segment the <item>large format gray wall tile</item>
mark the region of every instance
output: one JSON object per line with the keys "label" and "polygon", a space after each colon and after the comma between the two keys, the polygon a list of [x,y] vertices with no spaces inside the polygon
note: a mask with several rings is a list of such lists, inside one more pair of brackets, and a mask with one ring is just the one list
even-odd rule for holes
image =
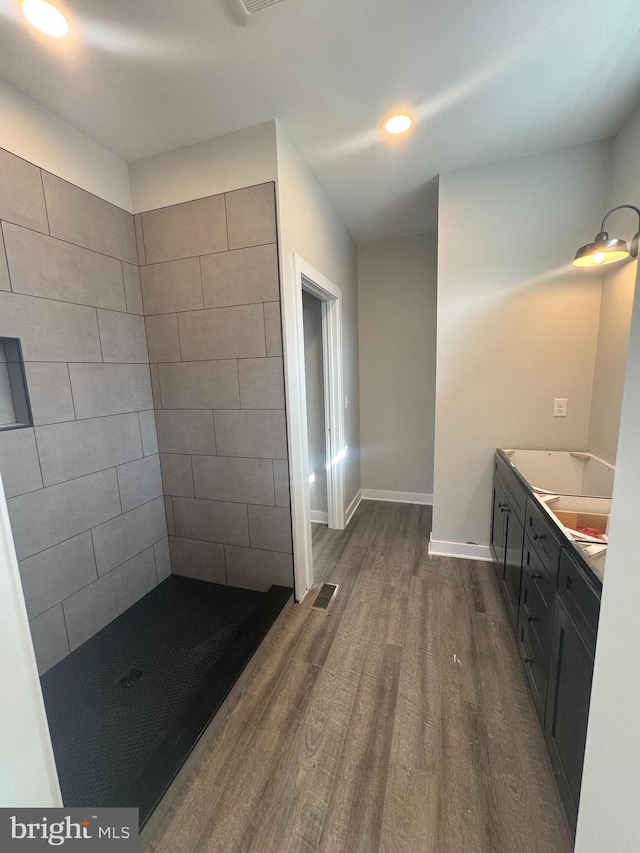
{"label": "large format gray wall tile", "polygon": [[36,427],[36,434],[44,481],[47,486],[118,465],[142,457],[142,449],[138,413],[133,413]]}
{"label": "large format gray wall tile", "polygon": [[199,257],[141,267],[141,286],[145,315],[150,315],[194,310],[203,308],[203,300]]}
{"label": "large format gray wall tile", "polygon": [[275,242],[277,238],[276,227],[274,183],[266,183],[226,193],[225,198],[226,206],[229,249],[233,249]]}
{"label": "large format gray wall tile", "polygon": [[156,454],[118,466],[117,472],[122,508],[124,513],[163,495],[159,455]]}
{"label": "large format gray wall tile", "polygon": [[156,425],[155,412],[152,410],[148,411],[143,411],[139,412],[139,417],[144,456],[154,455],[158,453],[158,445]]}
{"label": "large format gray wall tile", "polygon": [[227,250],[227,244],[224,196],[218,195],[140,214],[144,241],[145,264],[151,264],[163,261],[196,256]]}
{"label": "large format gray wall tile", "polygon": [[41,675],[56,664],[68,654],[69,648],[65,623],[61,604],[58,604],[30,622],[30,630],[39,672]]}
{"label": "large format gray wall tile", "polygon": [[159,314],[145,317],[148,352],[150,362],[179,362],[181,358],[178,330],[177,314]]}
{"label": "large format gray wall tile", "polygon": [[144,318],[138,315],[106,310],[98,310],[97,314],[104,362],[125,363],[148,363],[148,358]]}
{"label": "large format gray wall tile", "polygon": [[178,537],[239,545],[249,545],[249,534],[247,514],[247,507],[243,504],[173,497],[173,505],[176,534]]}
{"label": "large format gray wall tile", "polygon": [[99,575],[103,575],[166,536],[167,532],[163,498],[160,497],[96,527],[92,531],[98,571]]}
{"label": "large format gray wall tile", "polygon": [[170,537],[170,549],[172,568],[172,573],[180,575],[215,583],[226,584],[226,574],[224,548],[223,544],[174,537]]}
{"label": "large format gray wall tile", "polygon": [[235,360],[159,363],[159,375],[162,405],[164,409],[231,409],[240,407],[240,400],[238,382],[238,364]]}
{"label": "large format gray wall tile", "polygon": [[73,420],[75,416],[72,400],[68,366],[64,363],[31,362],[25,364],[27,382],[34,424],[39,425]]}
{"label": "large format gray wall tile", "polygon": [[43,485],[33,429],[29,428],[0,431],[0,469],[6,497],[9,498],[42,488]]}
{"label": "large format gray wall tile", "polygon": [[95,580],[97,576],[91,533],[87,531],[36,555],[20,562],[19,567],[28,615],[31,620]]}
{"label": "large format gray wall tile", "polygon": [[266,341],[266,352],[267,356],[282,356],[282,342],[281,309],[279,302],[270,302],[264,304],[265,329]]}
{"label": "large format gray wall tile", "polygon": [[249,459],[209,456],[195,456],[193,460],[193,470],[196,498],[270,505],[274,505],[274,484],[272,459]]}
{"label": "large format gray wall tile", "polygon": [[2,227],[0,225],[0,290],[10,291],[11,289],[7,264],[2,231]]}
{"label": "large format gray wall tile", "polygon": [[123,564],[64,601],[64,610],[71,651],[79,646],[141,598],[155,586],[157,581],[153,546]]}
{"label": "large format gray wall tile", "polygon": [[248,509],[249,515],[250,539],[252,548],[288,553],[292,553],[292,541],[291,514],[288,508],[249,505]]}
{"label": "large format gray wall tile", "polygon": [[285,404],[283,362],[281,357],[274,358],[246,359],[238,361],[241,407],[245,409],[284,409]]}
{"label": "large format gray wall tile", "polygon": [[95,308],[1,291],[0,296],[0,336],[17,337],[21,339],[24,360],[29,361],[53,361],[64,362],[75,361],[98,362],[102,359]]}
{"label": "large format gray wall tile", "polygon": [[0,218],[48,234],[48,226],[40,170],[32,164],[0,148]]}
{"label": "large format gray wall tile", "polygon": [[287,458],[286,428],[284,411],[274,410],[244,410],[234,411],[215,411],[215,432],[219,456],[233,456],[283,459]]}
{"label": "large format gray wall tile", "polygon": [[290,507],[290,501],[289,464],[287,460],[273,460],[274,477],[275,485],[275,502],[277,506]]}
{"label": "large format gray wall tile", "polygon": [[213,425],[213,416],[211,411],[185,410],[156,410],[156,420],[158,435],[158,445],[161,453],[216,455],[216,450]]}
{"label": "large format gray wall tile", "polygon": [[274,584],[289,587],[293,587],[293,560],[291,555],[268,551],[263,551],[253,548],[237,547],[225,545],[225,553],[227,573],[227,581],[229,585],[261,591],[266,591]]}
{"label": "large format gray wall tile", "polygon": [[137,264],[137,253],[133,218],[131,214],[102,199],[47,172],[43,172],[42,176],[45,194],[51,235],[133,264]]}
{"label": "large format gray wall tile", "polygon": [[130,313],[142,315],[144,312],[142,298],[140,274],[139,267],[125,262],[122,262],[126,304],[126,310]]}
{"label": "large format gray wall tile", "polygon": [[178,314],[182,358],[187,361],[255,357],[265,356],[266,352],[264,332],[264,316],[262,304],[225,308],[209,309]]}
{"label": "large format gray wall tile", "polygon": [[[186,497],[194,497],[194,491],[192,465],[192,459],[191,455],[173,454],[161,454],[160,458],[162,474],[163,494]],[[210,457],[196,457],[200,459],[207,459]]]}
{"label": "large format gray wall tile", "polygon": [[141,364],[70,364],[69,368],[76,414],[79,419],[98,417],[113,414],[140,411],[153,408],[149,367]]}
{"label": "large format gray wall tile", "polygon": [[277,244],[271,244],[204,256],[201,260],[204,301],[204,308],[220,307],[279,300],[279,282]]}
{"label": "large format gray wall tile", "polygon": [[75,245],[17,226],[4,223],[3,229],[13,292],[116,310],[126,310],[122,265],[120,261]]}
{"label": "large format gray wall tile", "polygon": [[115,469],[110,469],[13,498],[8,501],[9,514],[18,558],[20,560],[38,553],[120,514],[120,503]]}

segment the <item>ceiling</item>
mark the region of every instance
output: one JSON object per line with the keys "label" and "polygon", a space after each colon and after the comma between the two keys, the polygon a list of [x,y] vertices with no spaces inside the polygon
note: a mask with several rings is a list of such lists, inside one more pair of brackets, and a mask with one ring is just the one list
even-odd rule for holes
{"label": "ceiling", "polygon": [[[441,172],[605,137],[614,133],[640,100],[640,17],[637,0],[375,0],[286,0],[255,15],[248,26],[239,25],[233,0],[61,0],[57,4],[71,22],[72,34],[62,42],[40,35],[25,23],[16,0],[0,0],[0,76],[114,153],[129,161],[278,118],[330,197],[354,237],[360,241],[425,232],[436,228],[436,176]],[[402,140],[383,136],[380,119],[400,107],[411,111],[418,123]]]}

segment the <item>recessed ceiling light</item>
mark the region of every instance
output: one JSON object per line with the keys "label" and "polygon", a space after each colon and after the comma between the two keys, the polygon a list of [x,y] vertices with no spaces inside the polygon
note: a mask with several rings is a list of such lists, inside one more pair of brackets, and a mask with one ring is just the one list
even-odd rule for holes
{"label": "recessed ceiling light", "polygon": [[397,114],[388,117],[384,120],[383,125],[384,130],[388,133],[394,135],[402,134],[410,129],[413,123],[413,119],[407,114]]}
{"label": "recessed ceiling light", "polygon": [[69,32],[69,26],[67,21],[63,14],[56,8],[43,0],[23,0],[22,5],[22,9],[23,13],[29,22],[35,27],[46,34],[56,38],[64,37]]}

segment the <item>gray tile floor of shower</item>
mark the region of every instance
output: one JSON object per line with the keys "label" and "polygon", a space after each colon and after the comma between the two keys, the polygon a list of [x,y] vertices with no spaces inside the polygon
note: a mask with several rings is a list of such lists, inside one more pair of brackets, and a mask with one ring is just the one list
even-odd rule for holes
{"label": "gray tile floor of shower", "polygon": [[140,824],[144,824],[265,635],[292,594],[290,588],[273,586],[266,594],[172,575],[43,676],[41,681],[64,802],[67,807],[132,806],[140,808]]}

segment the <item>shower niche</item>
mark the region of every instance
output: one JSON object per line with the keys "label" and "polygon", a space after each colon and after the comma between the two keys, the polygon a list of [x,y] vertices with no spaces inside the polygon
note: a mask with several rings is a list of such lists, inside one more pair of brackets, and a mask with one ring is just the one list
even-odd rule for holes
{"label": "shower niche", "polygon": [[32,426],[32,418],[21,346],[19,338],[0,337],[0,431],[15,429]]}

